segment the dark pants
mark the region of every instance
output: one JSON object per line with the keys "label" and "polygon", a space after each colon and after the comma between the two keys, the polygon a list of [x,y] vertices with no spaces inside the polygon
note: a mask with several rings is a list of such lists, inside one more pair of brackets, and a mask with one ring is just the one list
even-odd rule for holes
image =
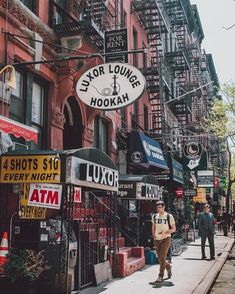
{"label": "dark pants", "polygon": [[208,238],[209,245],[210,249],[210,256],[211,258],[215,256],[214,238],[214,234],[210,232],[206,233],[202,233],[201,238],[201,249],[202,257],[205,257],[205,248],[206,238]]}
{"label": "dark pants", "polygon": [[163,278],[164,276],[164,270],[166,269],[170,269],[171,265],[169,261],[166,260],[167,256],[167,253],[171,244],[171,239],[172,238],[168,237],[162,240],[156,240],[155,243],[158,260],[160,264],[160,267],[159,276]]}

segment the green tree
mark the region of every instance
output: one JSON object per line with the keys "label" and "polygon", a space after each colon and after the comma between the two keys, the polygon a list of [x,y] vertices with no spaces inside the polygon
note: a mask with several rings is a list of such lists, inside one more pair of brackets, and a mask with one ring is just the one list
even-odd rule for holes
{"label": "green tree", "polygon": [[215,99],[212,105],[210,112],[209,118],[207,122],[209,128],[209,132],[214,133],[218,139],[225,142],[228,155],[228,165],[227,174],[228,182],[226,194],[226,213],[230,212],[229,211],[229,202],[231,195],[232,190],[232,186],[235,181],[234,153],[235,143],[235,83],[227,83],[222,86],[221,93],[224,100]]}

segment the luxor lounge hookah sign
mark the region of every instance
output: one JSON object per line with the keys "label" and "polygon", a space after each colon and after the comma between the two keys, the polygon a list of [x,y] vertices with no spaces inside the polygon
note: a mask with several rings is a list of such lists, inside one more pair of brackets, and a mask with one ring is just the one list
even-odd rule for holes
{"label": "luxor lounge hookah sign", "polygon": [[132,66],[127,64],[117,63],[107,63],[92,68],[85,72],[78,81],[76,86],[76,90],[77,94],[82,101],[89,106],[97,109],[106,110],[112,110],[124,107],[132,103],[139,98],[143,94],[145,87],[146,81],[144,77],[140,71],[136,68]]}

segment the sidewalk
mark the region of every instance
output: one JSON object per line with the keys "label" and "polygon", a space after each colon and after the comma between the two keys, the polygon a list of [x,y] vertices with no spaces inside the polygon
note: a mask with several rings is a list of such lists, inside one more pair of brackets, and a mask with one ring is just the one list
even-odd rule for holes
{"label": "sidewalk", "polygon": [[[188,243],[185,249],[181,255],[173,258],[172,265],[173,263],[173,274],[171,280],[165,280],[162,284],[157,287],[149,285],[148,283],[155,280],[158,273],[159,265],[147,265],[139,271],[127,277],[121,279],[117,278],[114,279],[106,285],[101,285],[97,287],[92,287],[82,291],[81,294],[97,294],[102,292],[106,294],[118,294],[122,293],[141,294],[148,294],[163,293],[168,294],[172,293],[177,294],[203,294],[207,292],[227,258],[228,254],[234,243],[234,239],[232,234],[228,237],[224,237],[221,232],[216,234],[215,238],[216,260],[211,261],[207,260],[201,260],[200,238],[193,242]],[[206,242],[206,256],[209,257],[209,250],[208,241]]]}

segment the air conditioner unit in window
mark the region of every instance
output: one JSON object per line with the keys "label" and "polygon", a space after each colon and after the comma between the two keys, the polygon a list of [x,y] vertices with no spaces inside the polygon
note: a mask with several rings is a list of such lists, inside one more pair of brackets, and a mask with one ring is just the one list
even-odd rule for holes
{"label": "air conditioner unit in window", "polygon": [[11,150],[28,150],[29,147],[27,145],[16,142],[13,142],[13,144],[11,148]]}

